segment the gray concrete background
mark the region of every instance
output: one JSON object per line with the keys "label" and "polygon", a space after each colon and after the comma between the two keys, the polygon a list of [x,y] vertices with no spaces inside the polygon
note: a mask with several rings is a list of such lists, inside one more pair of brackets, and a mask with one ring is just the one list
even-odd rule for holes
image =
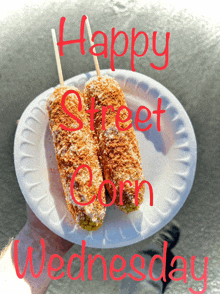
{"label": "gray concrete background", "polygon": [[[136,58],[135,63],[136,71],[147,75],[160,82],[176,96],[185,108],[193,124],[198,144],[198,158],[196,175],[192,190],[185,204],[175,218],[180,224],[182,229],[180,241],[172,252],[177,255],[181,255],[187,260],[188,270],[188,279],[186,284],[181,281],[171,283],[166,292],[170,294],[183,293],[189,293],[189,286],[196,290],[202,290],[203,284],[192,279],[190,268],[190,259],[192,255],[196,255],[196,273],[199,278],[203,273],[203,264],[205,255],[209,257],[208,273],[208,287],[206,293],[220,293],[220,273],[219,269],[220,241],[220,230],[219,213],[220,199],[219,194],[220,158],[219,154],[220,140],[219,131],[220,113],[220,81],[219,77],[220,65],[220,22],[194,9],[177,7],[160,2],[112,1],[108,0],[100,1],[41,1],[39,5],[30,3],[21,9],[12,9],[0,17],[0,94],[1,98],[0,117],[1,124],[0,141],[0,157],[1,161],[0,176],[0,249],[6,245],[10,237],[16,236],[26,222],[25,202],[16,179],[13,160],[13,145],[16,123],[26,106],[39,94],[58,83],[57,73],[52,44],[50,28],[55,28],[58,35],[59,23],[61,16],[67,17],[64,35],[66,39],[78,38],[81,18],[84,13],[89,16],[93,31],[100,30],[104,31],[110,40],[111,28],[115,27],[116,31],[123,30],[130,36],[133,26],[138,31],[143,30],[151,37],[153,30],[158,32],[158,50],[163,50],[166,31],[171,33],[170,42],[169,65],[164,71],[158,71],[151,68],[150,63],[154,62],[158,65],[164,65],[164,58],[155,57],[150,47],[144,58]],[[48,289],[47,293],[118,293],[119,283],[109,278],[105,283],[103,280],[101,262],[93,273],[93,281],[72,281],[66,276],[60,280],[52,282]],[[86,55],[81,55],[79,45],[65,46],[62,64],[65,79],[94,69],[92,56],[88,52],[89,44],[87,40],[85,47]],[[137,244],[113,250],[86,249],[86,254],[102,254],[109,265],[112,258],[116,253],[126,258],[131,252],[135,252],[150,242],[150,238]],[[130,70],[130,54],[128,53],[123,57],[115,59],[115,67]],[[98,58],[102,69],[110,67],[110,59]],[[64,260],[68,261],[70,256],[73,252],[80,253],[81,247],[75,244]],[[143,51],[143,44],[141,40],[138,45]],[[78,270],[77,264],[73,272]],[[214,12],[218,7],[212,7]]]}

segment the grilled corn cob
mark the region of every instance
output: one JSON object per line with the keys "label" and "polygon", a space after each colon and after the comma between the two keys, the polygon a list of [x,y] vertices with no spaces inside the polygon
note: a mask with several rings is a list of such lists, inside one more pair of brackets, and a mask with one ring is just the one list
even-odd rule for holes
{"label": "grilled corn cob", "polygon": [[[94,116],[94,125],[99,145],[99,157],[103,173],[104,179],[111,180],[115,185],[117,192],[115,203],[122,211],[128,213],[133,211],[139,209],[139,206],[143,201],[145,189],[144,185],[141,186],[138,196],[138,205],[135,204],[135,181],[137,180],[139,185],[144,180],[143,171],[141,165],[141,159],[137,141],[133,127],[125,131],[119,131],[115,124],[116,113],[120,106],[127,106],[124,94],[117,81],[110,77],[105,76],[103,77],[97,77],[94,79],[87,82],[85,86],[84,93],[85,102],[86,102],[89,108],[91,104],[91,97],[95,97],[95,108],[99,110]],[[128,182],[125,184],[122,196],[123,196],[123,205],[120,205],[119,188],[120,181],[126,182],[124,181],[129,180],[132,184],[131,188]],[[105,130],[102,129],[102,107],[113,106],[115,110],[113,113],[112,109],[107,109],[105,120]],[[120,113],[120,120],[126,120],[128,114],[126,109],[123,109]],[[113,190],[111,184],[106,183],[106,187],[110,197],[113,197]],[[120,128],[125,129],[132,121],[130,120],[127,122],[119,124]]]}
{"label": "grilled corn cob", "polygon": [[[86,206],[77,205],[73,200],[71,196],[70,187],[72,176],[75,170],[82,164],[86,164],[91,168],[93,176],[92,185],[88,187],[90,177],[88,169],[84,168],[79,171],[75,178],[74,187],[74,196],[78,202],[87,202],[93,198],[93,195],[98,195],[99,187],[103,180],[102,173],[97,155],[98,147],[96,143],[92,132],[90,129],[89,119],[88,115],[85,111],[85,104],[82,95],[79,90],[73,87],[58,87],[50,97],[49,97],[47,105],[49,117],[49,124],[52,136],[59,170],[66,200],[68,208],[73,217],[73,218],[80,227],[89,231],[96,230],[102,225],[105,214],[105,207],[100,204],[100,203],[97,197],[93,203]],[[68,111],[75,115],[77,117],[83,122],[83,128],[76,131],[68,131],[61,128],[59,124],[62,124],[69,128],[75,129],[79,126],[78,123],[65,113],[61,105],[62,97],[67,90],[74,90],[78,92],[81,98],[82,104],[82,111],[78,110],[79,101],[75,94],[68,95],[65,100],[65,105]],[[106,204],[106,196],[103,188],[102,193],[102,201]]]}

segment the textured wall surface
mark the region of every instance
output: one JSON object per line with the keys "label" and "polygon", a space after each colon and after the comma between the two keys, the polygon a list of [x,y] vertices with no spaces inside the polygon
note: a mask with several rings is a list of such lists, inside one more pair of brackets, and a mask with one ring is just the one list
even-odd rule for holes
{"label": "textured wall surface", "polygon": [[[220,21],[216,20],[213,15],[192,7],[176,6],[165,1],[147,2],[106,0],[102,1],[70,0],[65,1],[40,1],[38,5],[31,2],[21,8],[12,7],[0,18],[0,95],[1,99],[0,114],[1,127],[0,142],[0,249],[6,245],[9,238],[16,235],[26,222],[25,202],[16,179],[13,160],[13,145],[16,123],[26,106],[40,93],[58,84],[58,80],[50,29],[55,28],[58,34],[60,17],[66,16],[65,39],[78,38],[81,18],[85,14],[89,16],[93,31],[102,30],[107,34],[110,41],[112,27],[116,27],[116,31],[123,30],[130,36],[132,27],[144,31],[151,37],[154,30],[158,32],[158,51],[163,50],[166,32],[170,32],[169,66],[164,71],[157,71],[150,66],[151,61],[161,66],[165,63],[163,57],[156,57],[150,47],[144,58],[135,58],[135,67],[136,71],[151,77],[164,85],[177,97],[186,110],[193,124],[198,144],[198,157],[196,174],[194,184],[188,199],[175,218],[181,225],[181,239],[173,251],[177,255],[182,255],[188,262],[188,279],[186,284],[181,281],[172,282],[168,287],[166,293],[172,294],[181,293],[189,293],[189,286],[198,291],[203,288],[203,284],[192,279],[190,269],[190,257],[196,254],[196,273],[199,278],[203,273],[204,256],[209,257],[207,294],[220,293],[220,273],[219,268],[220,244],[220,219],[219,215],[220,199],[219,195],[220,187],[220,138],[219,134],[220,112],[220,77]],[[93,273],[93,281],[71,281],[66,275],[63,279],[52,282],[46,293],[118,293],[119,282],[109,279],[103,283],[101,262]],[[85,45],[86,55],[82,56],[78,45],[65,46],[62,64],[65,79],[94,69],[92,56],[88,53],[89,45],[88,40]],[[86,257],[90,253],[103,255],[109,265],[112,258],[116,253],[126,258],[132,252],[138,252],[150,239],[137,244],[114,250],[86,249]],[[115,57],[115,67],[130,70],[130,53],[120,58]],[[110,68],[110,58],[104,60],[102,56],[99,60],[101,69]],[[64,260],[68,261],[73,252],[80,253],[82,248],[75,244]],[[143,50],[143,41],[139,40],[139,51]],[[77,273],[78,269],[77,264],[73,271]],[[213,12],[218,8],[213,7]]]}

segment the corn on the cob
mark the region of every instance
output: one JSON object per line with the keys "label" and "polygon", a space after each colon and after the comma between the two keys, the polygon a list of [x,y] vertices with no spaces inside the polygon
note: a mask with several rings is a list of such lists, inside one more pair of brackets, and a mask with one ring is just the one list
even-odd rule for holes
{"label": "corn on the cob", "polygon": [[[79,90],[73,87],[58,87],[49,98],[47,103],[49,118],[49,124],[52,136],[59,170],[68,208],[76,222],[84,229],[89,231],[96,230],[102,225],[106,208],[100,204],[100,203],[97,197],[93,203],[86,206],[77,205],[72,199],[70,189],[71,179],[74,172],[81,164],[86,164],[91,168],[93,176],[92,184],[89,188],[88,185],[90,178],[89,172],[86,168],[80,169],[75,179],[74,186],[74,196],[78,202],[87,202],[92,199],[94,195],[98,195],[99,186],[103,181],[102,172],[97,156],[98,147],[90,127],[88,113],[87,115],[83,97]],[[82,104],[82,111],[78,110],[79,101],[75,94],[71,94],[66,97],[65,103],[66,109],[80,119],[83,123],[83,128],[76,131],[68,131],[61,128],[60,124],[64,125],[68,128],[76,129],[79,125],[76,121],[66,114],[61,106],[61,101],[64,94],[68,90],[74,90],[78,92],[81,98]],[[104,189],[102,191],[102,201],[106,204],[106,199]]]}
{"label": "corn on the cob", "polygon": [[[99,157],[103,172],[104,178],[112,181],[116,187],[117,193],[115,204],[123,211],[127,213],[138,209],[140,205],[143,201],[145,189],[144,185],[141,186],[138,196],[138,205],[135,205],[135,181],[137,180],[139,185],[144,180],[143,171],[141,165],[141,159],[137,141],[133,127],[125,131],[119,131],[115,124],[116,112],[122,105],[127,106],[124,94],[118,83],[111,77],[103,76],[105,77],[97,77],[94,79],[87,82],[85,86],[84,93],[85,102],[86,102],[89,108],[91,104],[91,97],[95,97],[95,108],[100,110],[94,116],[94,125],[100,149],[99,153]],[[120,205],[119,196],[119,182],[129,180],[132,184],[131,188],[128,182],[125,184],[123,194],[123,205]],[[115,110],[114,112],[110,109],[107,110],[105,120],[105,130],[102,129],[102,107],[113,106]],[[124,121],[127,117],[127,110],[123,109],[120,114],[120,119]],[[111,185],[107,183],[106,187],[111,197],[113,197],[113,190]],[[128,122],[119,124],[121,128],[124,129],[131,123],[131,119]]]}

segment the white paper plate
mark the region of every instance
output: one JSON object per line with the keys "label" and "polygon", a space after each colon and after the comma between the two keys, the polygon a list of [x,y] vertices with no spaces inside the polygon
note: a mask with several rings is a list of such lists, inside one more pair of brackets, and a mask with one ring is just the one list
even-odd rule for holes
{"label": "white paper plate", "polygon": [[[101,248],[112,248],[126,246],[142,240],[154,234],[169,222],[177,213],[184,203],[190,191],[194,179],[197,155],[195,135],[190,121],[183,107],[173,94],[160,84],[147,76],[126,70],[117,70],[113,72],[109,70],[102,70],[102,74],[107,74],[116,78],[125,94],[128,105],[135,117],[137,108],[142,105],[148,107],[151,111],[156,109],[158,97],[162,98],[162,109],[167,110],[161,117],[161,133],[156,130],[156,115],[152,115],[151,119],[152,127],[149,131],[143,132],[135,130],[139,143],[145,179],[152,184],[154,193],[154,203],[153,207],[149,205],[149,196],[147,184],[145,200],[139,211],[126,215],[114,206],[108,207],[103,226],[96,232],[89,233],[75,226],[66,204],[53,148],[52,139],[48,125],[48,118],[46,108],[46,101],[49,95],[53,92],[54,88],[49,89],[37,97],[28,105],[21,118],[15,135],[14,152],[15,169],[20,187],[27,202],[34,212],[44,224],[57,234],[66,239],[77,244],[81,244],[84,238],[88,247]],[[86,74],[81,74],[66,81],[66,85],[73,85],[83,90],[85,82],[97,73],[91,72]],[[142,119],[147,118],[144,113]]]}

